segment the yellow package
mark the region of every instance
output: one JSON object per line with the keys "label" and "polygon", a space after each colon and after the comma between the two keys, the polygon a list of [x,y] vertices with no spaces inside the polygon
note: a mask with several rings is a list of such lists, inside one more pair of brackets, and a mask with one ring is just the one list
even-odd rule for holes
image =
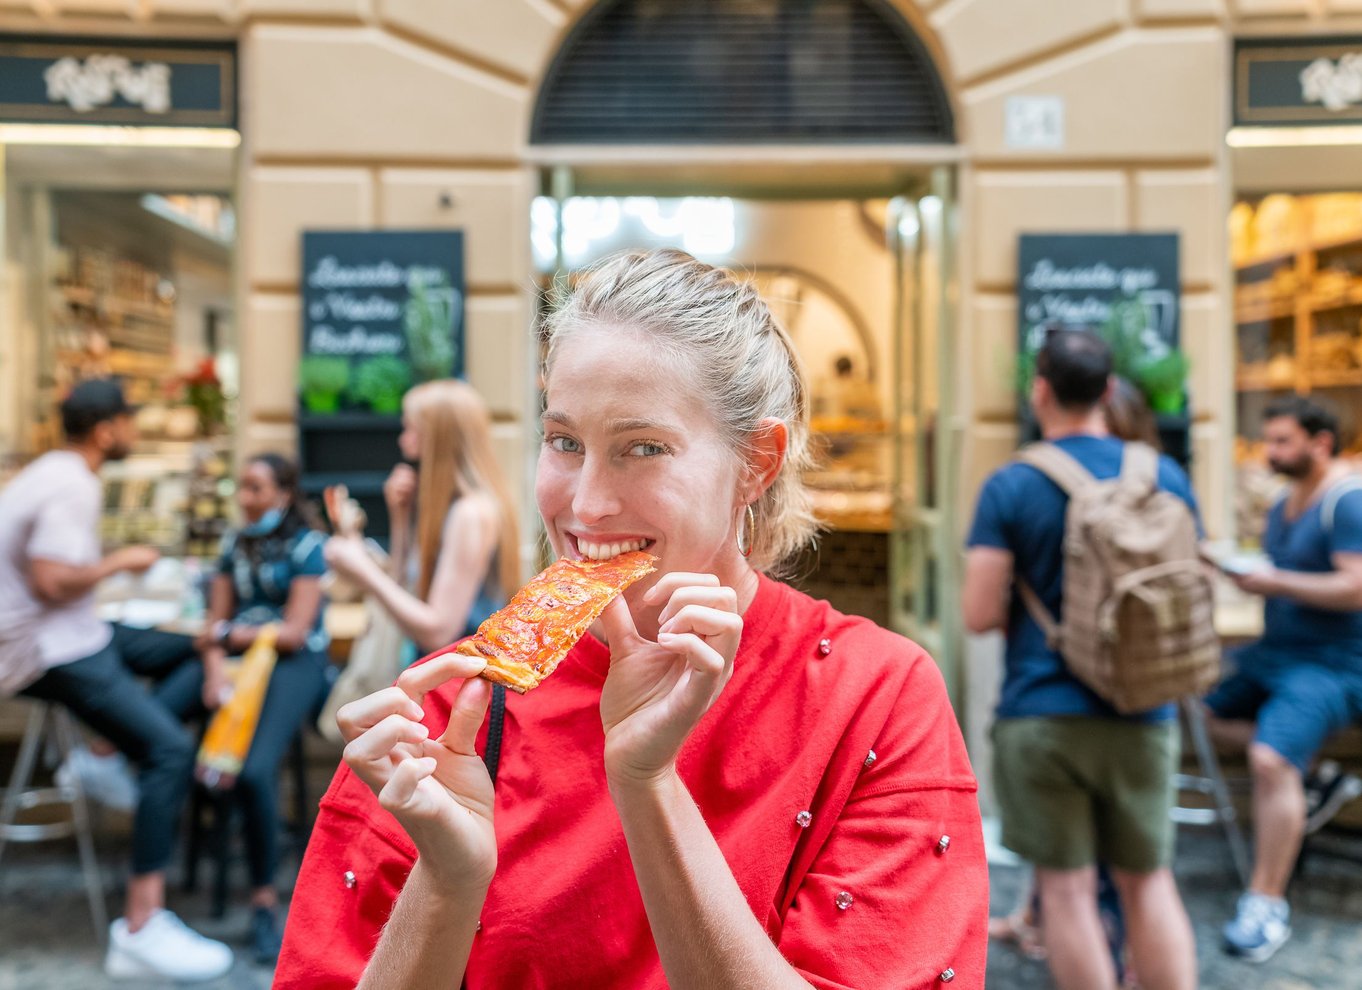
{"label": "yellow package", "polygon": [[254,737],[266,693],[277,658],[276,641],[278,629],[274,624],[262,628],[243,658],[232,695],[212,717],[198,754],[195,772],[196,779],[211,788],[229,790],[235,785]]}

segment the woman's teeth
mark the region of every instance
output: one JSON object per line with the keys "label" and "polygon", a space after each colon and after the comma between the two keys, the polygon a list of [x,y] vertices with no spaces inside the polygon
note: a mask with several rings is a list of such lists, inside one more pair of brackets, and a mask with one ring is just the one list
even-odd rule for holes
{"label": "woman's teeth", "polygon": [[579,539],[578,548],[583,558],[589,560],[605,560],[627,552],[642,550],[648,544],[648,540],[641,540],[604,544],[590,543]]}

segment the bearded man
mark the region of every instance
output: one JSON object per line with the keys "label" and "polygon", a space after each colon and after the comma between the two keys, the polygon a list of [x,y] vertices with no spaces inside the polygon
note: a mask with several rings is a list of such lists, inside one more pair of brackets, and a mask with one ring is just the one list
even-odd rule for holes
{"label": "bearded man", "polygon": [[1270,510],[1263,545],[1270,564],[1232,578],[1242,590],[1265,597],[1264,637],[1237,653],[1237,670],[1206,699],[1210,731],[1223,743],[1246,749],[1253,778],[1254,868],[1249,887],[1239,899],[1236,916],[1223,930],[1226,952],[1258,963],[1269,958],[1291,935],[1285,890],[1310,822],[1332,813],[1338,804],[1357,794],[1356,778],[1341,774],[1308,806],[1306,781],[1316,754],[1329,736],[1362,718],[1362,482],[1339,458],[1339,420],[1331,410],[1304,397],[1294,396],[1273,402],[1265,412],[1263,434],[1270,467],[1291,481],[1289,490]]}

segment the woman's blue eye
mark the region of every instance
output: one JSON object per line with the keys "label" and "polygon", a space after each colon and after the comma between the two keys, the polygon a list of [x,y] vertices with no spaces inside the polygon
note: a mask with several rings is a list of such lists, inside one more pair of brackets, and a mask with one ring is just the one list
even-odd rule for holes
{"label": "woman's blue eye", "polygon": [[631,455],[645,457],[649,457],[661,455],[667,453],[667,448],[660,444],[645,442],[641,442],[634,445],[630,448]]}
{"label": "woman's blue eye", "polygon": [[566,453],[575,453],[580,452],[580,444],[575,440],[569,437],[559,436],[549,438],[548,442],[551,448],[559,452]]}

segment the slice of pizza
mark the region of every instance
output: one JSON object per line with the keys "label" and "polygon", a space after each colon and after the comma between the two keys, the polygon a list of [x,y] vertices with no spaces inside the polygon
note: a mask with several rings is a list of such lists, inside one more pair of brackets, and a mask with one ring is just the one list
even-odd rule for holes
{"label": "slice of pizza", "polygon": [[486,659],[487,666],[480,676],[522,694],[547,678],[614,598],[634,582],[654,570],[655,557],[643,551],[633,551],[602,561],[560,559],[530,581],[508,604],[481,624],[476,634],[455,647],[457,652]]}

